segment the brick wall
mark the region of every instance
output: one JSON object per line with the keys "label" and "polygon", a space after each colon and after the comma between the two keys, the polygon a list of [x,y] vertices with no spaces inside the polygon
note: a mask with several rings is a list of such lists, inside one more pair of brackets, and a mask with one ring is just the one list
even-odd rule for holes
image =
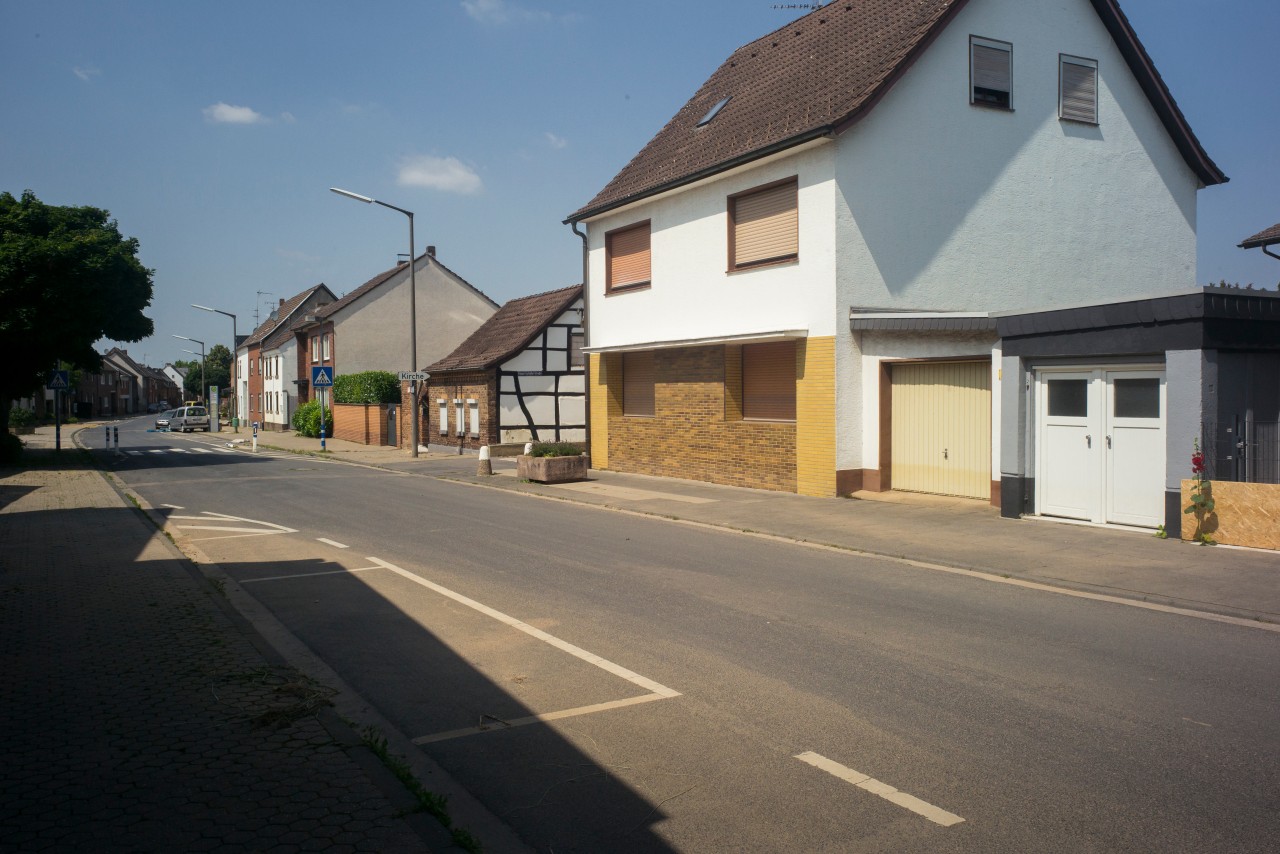
{"label": "brick wall", "polygon": [[836,497],[836,412],[835,337],[811,337],[797,342],[797,396],[796,405],[797,491],[801,494],[825,497]]}
{"label": "brick wall", "polygon": [[593,424],[598,425],[602,408],[607,414],[603,430],[593,425],[593,444],[599,447],[603,435],[608,446],[603,462],[593,446],[593,466],[661,476],[674,476],[730,485],[789,491],[797,490],[796,423],[741,421],[734,391],[726,398],[726,372],[731,380],[729,387],[741,386],[732,379],[740,376],[740,357],[736,348],[709,346],[655,351],[655,414],[653,418],[624,417],[621,413],[621,358],[612,354],[603,359],[600,383],[607,388],[607,395],[593,394]]}
{"label": "brick wall", "polygon": [[[466,413],[465,427],[466,433],[462,440],[463,449],[478,450],[481,446],[499,444],[499,419],[496,374],[490,371],[468,371],[445,374],[433,374],[421,396],[425,407],[423,442],[456,447],[459,442],[455,425],[456,414],[453,400],[478,400],[479,438],[472,438],[470,432],[470,413]],[[446,399],[448,418],[446,435],[440,435],[438,399]]]}

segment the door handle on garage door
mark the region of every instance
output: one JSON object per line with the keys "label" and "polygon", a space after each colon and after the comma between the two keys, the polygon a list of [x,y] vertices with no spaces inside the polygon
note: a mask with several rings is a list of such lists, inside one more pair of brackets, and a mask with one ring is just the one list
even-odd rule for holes
{"label": "door handle on garage door", "polygon": [[1091,448],[1091,436],[1090,434],[1086,434],[1085,439],[1086,437],[1086,441],[1087,447]]}

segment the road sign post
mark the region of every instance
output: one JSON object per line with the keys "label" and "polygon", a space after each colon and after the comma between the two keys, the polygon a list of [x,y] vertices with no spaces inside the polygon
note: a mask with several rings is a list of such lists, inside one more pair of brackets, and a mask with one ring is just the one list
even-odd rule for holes
{"label": "road sign post", "polygon": [[[327,366],[313,366],[312,371],[312,387],[318,390],[333,388],[334,368]],[[320,406],[320,451],[326,451],[325,411],[323,393],[317,395]]]}
{"label": "road sign post", "polygon": [[54,399],[55,421],[55,451],[61,451],[61,415],[62,392],[69,388],[69,371],[63,370],[55,370],[50,372],[45,388],[55,391]]}

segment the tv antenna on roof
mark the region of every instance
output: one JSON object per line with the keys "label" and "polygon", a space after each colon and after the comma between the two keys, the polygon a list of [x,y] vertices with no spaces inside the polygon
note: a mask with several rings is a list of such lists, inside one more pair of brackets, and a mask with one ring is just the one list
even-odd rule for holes
{"label": "tv antenna on roof", "polygon": [[261,297],[265,295],[273,295],[273,292],[268,292],[260,290],[256,292],[257,296],[257,299],[255,303],[254,320],[254,328],[256,329],[260,324],[259,318],[260,314],[260,307]]}
{"label": "tv antenna on roof", "polygon": [[775,10],[790,10],[813,11],[821,8],[826,4],[822,2],[814,2],[810,3],[800,3],[772,4],[771,8]]}

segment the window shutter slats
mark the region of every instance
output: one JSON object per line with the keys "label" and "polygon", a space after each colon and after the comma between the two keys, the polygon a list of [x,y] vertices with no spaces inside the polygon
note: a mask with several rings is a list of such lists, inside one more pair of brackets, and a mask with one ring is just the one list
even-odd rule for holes
{"label": "window shutter slats", "polygon": [[983,45],[974,44],[972,48],[973,52],[973,87],[1006,92],[1010,91],[1010,55],[1008,51]]}
{"label": "window shutter slats", "polygon": [[787,258],[798,254],[798,231],[797,186],[794,182],[735,198],[733,203],[734,251],[733,266],[737,267],[772,260]]}
{"label": "window shutter slats", "polygon": [[651,351],[623,353],[623,414],[630,416],[644,416],[653,417],[655,413],[655,394],[654,353]]}
{"label": "window shutter slats", "polygon": [[608,274],[608,288],[616,288],[650,282],[651,276],[650,229],[649,223],[610,234],[608,238],[609,269]]}
{"label": "window shutter slats", "polygon": [[1097,123],[1097,67],[1065,60],[1061,61],[1061,101],[1060,114],[1061,118]]}
{"label": "window shutter slats", "polygon": [[796,415],[796,354],[794,341],[784,341],[771,343],[744,345],[742,349],[743,417],[750,419],[795,421]]}

